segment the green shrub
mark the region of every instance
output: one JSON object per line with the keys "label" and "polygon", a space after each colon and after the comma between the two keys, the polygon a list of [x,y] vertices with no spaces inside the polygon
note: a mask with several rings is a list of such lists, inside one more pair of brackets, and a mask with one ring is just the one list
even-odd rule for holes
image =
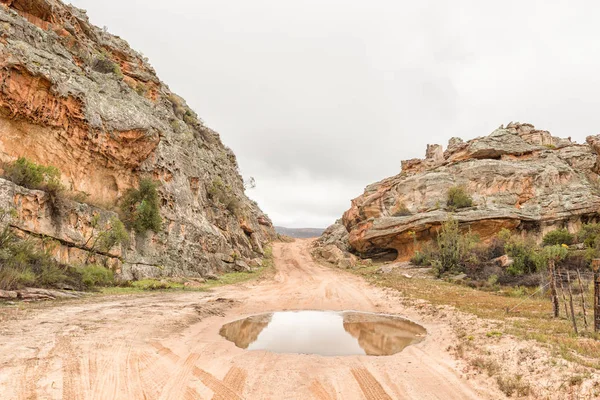
{"label": "green shrub", "polygon": [[508,267],[507,272],[513,275],[518,275],[534,273],[540,269],[540,264],[542,260],[540,257],[539,248],[532,239],[524,239],[518,236],[512,236],[507,242],[505,246],[505,251],[513,260],[513,264]]}
{"label": "green shrub", "polygon": [[222,204],[232,214],[236,216],[240,216],[242,212],[241,202],[235,195],[232,190],[231,186],[224,184],[220,178],[217,178],[212,181],[211,186],[207,190],[209,198]]}
{"label": "green shrub", "polygon": [[37,249],[32,242],[20,240],[13,235],[5,233],[11,229],[7,226],[3,235],[9,238],[0,245],[0,289],[9,290],[19,289],[25,286],[50,287],[56,287],[60,284],[73,284],[77,285],[78,281],[77,276],[69,277],[69,267],[60,264],[53,259],[49,253]]}
{"label": "green shrub", "polygon": [[23,157],[17,160],[5,168],[5,174],[7,178],[16,184],[22,186],[32,189],[44,190],[49,195],[49,203],[52,216],[55,216],[59,214],[61,195],[64,188],[60,181],[60,172],[56,167],[39,165]]}
{"label": "green shrub", "polygon": [[129,239],[129,235],[123,223],[118,218],[114,217],[110,221],[107,228],[99,233],[93,247],[92,247],[95,251],[104,252],[108,252],[115,246],[122,243],[126,243]]}
{"label": "green shrub", "polygon": [[105,74],[113,73],[119,80],[125,78],[119,64],[115,62],[111,59],[109,54],[105,50],[103,52],[97,55],[94,60],[92,64],[92,69],[98,72]]}
{"label": "green shrub", "polygon": [[577,235],[577,238],[579,242],[584,244],[587,248],[596,248],[600,243],[598,243],[598,239],[600,236],[600,223],[589,223],[587,224],[583,224],[580,230]]}
{"label": "green shrub", "polygon": [[413,256],[410,260],[411,263],[418,266],[426,266],[431,265],[431,260],[429,255],[424,252],[419,251],[415,251],[414,255]]}
{"label": "green shrub", "polygon": [[473,262],[470,259],[473,255],[472,251],[475,247],[478,241],[476,236],[472,235],[471,233],[461,234],[458,221],[455,219],[451,218],[443,223],[437,237],[437,258],[431,261],[439,277],[447,273],[453,273],[464,272],[466,262]]}
{"label": "green shrub", "polygon": [[142,82],[138,82],[135,87],[135,90],[138,95],[142,96],[142,97],[146,95],[148,91],[148,87],[143,83]]}
{"label": "green shrub", "polygon": [[60,172],[56,167],[39,165],[21,156],[20,158],[5,168],[5,173],[7,178],[16,184],[22,186],[32,189],[48,189],[55,191],[62,189],[62,185],[60,183]]}
{"label": "green shrub", "polygon": [[173,282],[169,282],[164,280],[148,279],[143,280],[135,281],[129,283],[132,287],[143,290],[158,290],[179,289],[184,288],[183,284]]}
{"label": "green shrub", "polygon": [[81,267],[77,269],[81,276],[82,282],[89,288],[97,286],[101,286],[105,287],[114,285],[114,275],[112,271],[100,265],[94,264]]}
{"label": "green shrub", "polygon": [[447,199],[446,204],[449,209],[454,210],[473,206],[473,201],[471,197],[463,186],[454,186],[449,188],[447,194]]}
{"label": "green shrub", "polygon": [[147,178],[141,180],[137,189],[129,189],[125,194],[121,202],[121,208],[123,219],[127,225],[138,233],[142,233],[151,230],[158,233],[161,230],[162,220],[160,215],[158,194],[156,182]]}
{"label": "green shrub", "polygon": [[569,233],[567,229],[558,229],[547,233],[543,238],[543,246],[562,245],[562,244],[571,245],[574,239],[573,234]]}

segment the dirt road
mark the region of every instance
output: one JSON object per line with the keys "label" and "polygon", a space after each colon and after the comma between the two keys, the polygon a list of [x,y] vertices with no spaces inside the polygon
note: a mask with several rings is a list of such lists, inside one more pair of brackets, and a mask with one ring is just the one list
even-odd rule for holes
{"label": "dirt road", "polygon": [[[449,327],[421,320],[415,312],[402,306],[398,295],[369,285],[361,279],[348,273],[320,266],[311,260],[308,240],[274,244],[276,276],[261,281],[219,288],[209,293],[194,292],[110,297],[99,300],[73,301],[33,311],[0,325],[0,399],[362,399],[460,399],[503,398],[498,390],[461,377],[460,366],[446,351],[454,339]],[[345,357],[281,354],[242,350],[218,335],[223,324],[249,315],[271,311],[300,309],[347,310],[394,313],[413,319],[427,328],[428,336],[424,341],[392,356],[382,357],[352,356]]]}

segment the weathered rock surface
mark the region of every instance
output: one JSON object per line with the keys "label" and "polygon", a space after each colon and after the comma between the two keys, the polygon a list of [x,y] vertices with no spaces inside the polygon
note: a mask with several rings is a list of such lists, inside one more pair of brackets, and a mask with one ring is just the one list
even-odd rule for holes
{"label": "weathered rock surface", "polygon": [[[585,145],[575,144],[571,140],[553,137],[546,131],[537,130],[530,124],[511,123],[505,128],[501,127],[489,135],[465,142],[457,138],[451,139],[447,150],[440,157],[440,146],[428,146],[426,159],[404,161],[401,174],[368,186],[362,195],[352,201],[351,208],[345,212],[342,222],[348,235],[348,243],[352,251],[368,255],[384,250],[397,251],[399,259],[406,260],[425,243],[433,239],[440,227],[451,215],[459,221],[463,229],[469,229],[486,241],[503,228],[524,231],[539,239],[549,230],[565,227],[574,233],[584,221],[596,220],[600,206],[600,178],[598,171],[600,148],[600,136],[589,136]],[[474,200],[474,206],[452,212],[446,208],[447,191],[451,186],[464,186]],[[323,245],[332,243],[336,237],[344,238],[337,242],[342,249],[345,235],[337,224],[329,228],[320,240]]]}
{"label": "weathered rock surface", "polygon": [[87,294],[83,292],[69,291],[45,289],[33,288],[18,289],[20,290],[10,291],[0,290],[0,301],[9,301],[14,300],[33,301],[80,298]]}
{"label": "weathered rock surface", "polygon": [[[143,177],[150,177],[160,182],[161,213],[164,224],[162,232],[134,237],[129,248],[116,250],[106,257],[119,259],[121,276],[126,279],[147,276],[206,275],[232,269],[221,256],[235,254],[247,260],[261,256],[263,245],[275,235],[271,222],[245,195],[235,156],[221,141],[218,134],[206,127],[193,111],[158,78],[146,58],[130,48],[124,40],[90,24],[85,12],[56,0],[0,0],[0,162],[11,162],[22,155],[38,163],[58,167],[68,192],[86,197],[85,202],[99,207],[76,203],[59,218],[50,219],[43,193],[25,192],[4,181],[0,181],[3,207],[12,203],[19,213],[15,227],[28,234],[51,236],[68,248],[82,249],[82,237],[86,237],[90,215],[97,213],[108,217],[118,200]],[[214,187],[222,188],[224,193],[215,196]]]}

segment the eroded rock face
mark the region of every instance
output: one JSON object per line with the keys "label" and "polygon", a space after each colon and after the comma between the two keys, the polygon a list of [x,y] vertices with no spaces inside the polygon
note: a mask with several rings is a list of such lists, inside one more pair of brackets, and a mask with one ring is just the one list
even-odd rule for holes
{"label": "eroded rock face", "polygon": [[[136,186],[141,177],[151,177],[160,182],[161,211],[165,229],[160,233],[136,237],[122,258],[124,277],[156,275],[204,275],[230,269],[229,264],[222,261],[223,255],[235,254],[247,260],[260,256],[264,244],[274,236],[271,221],[245,195],[235,156],[221,141],[218,134],[203,125],[186,103],[161,82],[145,58],[130,48],[125,41],[90,24],[85,12],[56,0],[0,0],[0,162],[11,162],[22,155],[38,163],[59,167],[67,191],[88,195],[86,202],[112,209],[128,188]],[[209,193],[217,181],[227,192],[227,197],[235,200],[235,208],[227,207]],[[34,226],[31,233],[40,234]]]}
{"label": "eroded rock face", "polygon": [[[343,216],[343,223],[348,233],[348,242],[353,251],[367,255],[386,249],[397,251],[399,260],[407,260],[415,251],[434,238],[442,223],[448,219],[451,213],[446,207],[447,190],[452,186],[463,185],[473,198],[475,206],[458,210],[452,214],[464,229],[470,229],[485,241],[495,235],[502,228],[524,231],[538,238],[548,231],[562,226],[576,232],[581,223],[596,219],[600,208],[600,189],[597,171],[600,136],[590,136],[584,145],[574,144],[571,140],[552,137],[548,132],[537,130],[530,124],[511,123],[505,128],[501,127],[489,135],[464,142],[457,138],[451,139],[448,147],[440,160],[438,147],[429,145],[426,159],[403,162],[401,174],[368,186],[363,194],[352,201],[352,206]],[[406,207],[410,211],[401,216],[397,211]]]}

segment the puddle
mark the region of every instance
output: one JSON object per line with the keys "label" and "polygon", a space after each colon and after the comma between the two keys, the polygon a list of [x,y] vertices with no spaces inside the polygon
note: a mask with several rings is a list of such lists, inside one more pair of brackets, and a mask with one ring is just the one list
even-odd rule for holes
{"label": "puddle", "polygon": [[220,335],[232,342],[238,347],[249,350],[263,350],[279,353],[316,354],[326,356],[360,355],[379,356],[391,355],[399,352],[409,345],[422,341],[427,333],[422,326],[402,318],[389,315],[353,312],[315,311],[285,311],[253,316],[226,324],[220,329]]}

